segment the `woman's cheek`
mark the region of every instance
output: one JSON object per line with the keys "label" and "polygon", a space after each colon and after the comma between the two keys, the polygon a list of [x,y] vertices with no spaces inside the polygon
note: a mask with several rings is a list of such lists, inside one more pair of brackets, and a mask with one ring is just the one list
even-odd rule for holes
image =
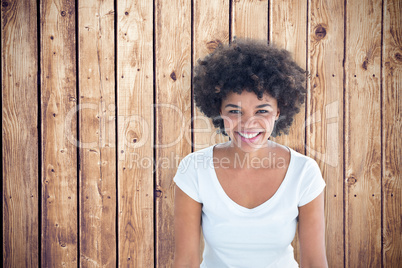
{"label": "woman's cheek", "polygon": [[226,130],[232,130],[236,124],[236,120],[237,118],[233,116],[226,116],[222,119],[224,119],[224,126]]}

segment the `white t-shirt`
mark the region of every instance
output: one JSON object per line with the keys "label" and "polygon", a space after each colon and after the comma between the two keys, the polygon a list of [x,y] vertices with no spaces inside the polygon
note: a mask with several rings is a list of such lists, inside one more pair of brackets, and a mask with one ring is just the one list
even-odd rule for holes
{"label": "white t-shirt", "polygon": [[241,206],[228,197],[220,184],[215,172],[213,160],[213,146],[190,154],[181,161],[174,179],[175,183],[180,189],[197,202],[202,203],[202,227],[205,243],[201,268],[259,268],[278,267],[282,268],[299,267],[294,258],[293,249],[291,245],[295,235],[298,213],[298,207],[305,205],[314,199],[323,191],[325,184],[318,166],[314,160],[289,148],[291,155],[287,172],[283,181],[274,195],[264,203],[252,209]]}

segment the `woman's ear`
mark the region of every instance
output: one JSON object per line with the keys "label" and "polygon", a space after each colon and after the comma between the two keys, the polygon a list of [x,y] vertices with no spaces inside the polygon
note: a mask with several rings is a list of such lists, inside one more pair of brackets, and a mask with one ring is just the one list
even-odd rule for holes
{"label": "woman's ear", "polygon": [[279,119],[280,113],[279,107],[277,110],[277,113],[275,121]]}

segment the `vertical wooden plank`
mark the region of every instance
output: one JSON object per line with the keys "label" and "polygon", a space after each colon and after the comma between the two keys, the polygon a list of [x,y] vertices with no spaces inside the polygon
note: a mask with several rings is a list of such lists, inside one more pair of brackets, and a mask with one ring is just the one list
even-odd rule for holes
{"label": "vertical wooden plank", "polygon": [[381,261],[381,130],[380,84],[381,58],[381,0],[371,1],[348,1],[346,7],[346,33],[345,74],[346,81],[345,102],[345,170],[346,181],[345,186],[345,243],[345,267],[381,267]]}
{"label": "vertical wooden plank", "polygon": [[120,267],[154,267],[154,253],[153,208],[153,150],[152,146],[153,140],[153,17],[153,1],[144,0],[128,1],[117,1],[117,69],[117,80],[118,86],[117,90],[118,134],[118,194],[118,262]]}
{"label": "vertical wooden plank", "polygon": [[[193,35],[194,40],[193,45],[193,54],[194,64],[196,64],[197,60],[203,58],[210,53],[220,44],[229,44],[229,1],[224,0],[216,1],[206,1],[194,0],[193,22],[194,21]],[[212,120],[204,116],[194,104],[193,133],[193,144],[194,150],[202,149],[217,143],[223,142],[229,139],[220,134],[217,134],[216,129],[213,125]]]}
{"label": "vertical wooden plank", "polygon": [[36,1],[2,1],[1,14],[1,33],[2,105],[2,178],[3,188],[2,195],[3,217],[3,267],[39,267],[38,199],[38,127],[37,122],[38,112],[38,84],[37,77],[38,73],[37,20],[37,8]]}
{"label": "vertical wooden plank", "polygon": [[79,98],[80,110],[79,115],[80,157],[80,206],[79,210],[80,216],[80,266],[91,267],[116,266],[116,157],[115,134],[115,105],[114,24],[114,0],[101,1],[93,0],[78,1],[79,61]]}
{"label": "vertical wooden plank", "polygon": [[268,0],[237,0],[233,1],[232,14],[232,37],[236,37],[256,39],[261,40],[267,40],[268,34]]}
{"label": "vertical wooden plank", "polygon": [[42,196],[42,267],[58,267],[62,266],[77,267],[77,159],[76,76],[75,25],[75,7],[74,2],[63,0],[42,0],[40,5],[41,11],[41,76],[42,92],[41,96],[42,114]]}
{"label": "vertical wooden plank", "polygon": [[329,267],[344,267],[344,252],[343,219],[343,85],[344,31],[344,0],[311,0],[309,7],[309,28],[308,41],[309,45],[308,54],[309,63],[308,70],[310,77],[308,84],[306,131],[306,147],[307,155],[315,159],[319,165],[326,183],[325,215],[326,221],[326,248]]}
{"label": "vertical wooden plank", "polygon": [[383,47],[383,72],[382,80],[383,90],[382,113],[383,122],[382,123],[383,134],[382,139],[382,149],[383,155],[382,159],[383,171],[382,177],[383,195],[383,267],[397,267],[401,265],[402,261],[402,224],[401,220],[402,210],[402,177],[401,173],[402,159],[401,139],[402,127],[401,113],[402,105],[402,97],[401,93],[402,85],[402,42],[401,38],[402,34],[402,2],[397,0],[385,0],[384,4]]}
{"label": "vertical wooden plank", "polygon": [[[296,1],[290,0],[270,0],[269,15],[269,42],[291,52],[294,59],[302,68],[306,68],[306,51],[307,11],[307,0]],[[285,136],[283,135],[272,139],[281,144],[285,144],[299,152],[304,153],[305,149],[305,108],[304,105],[300,108],[300,113],[295,116],[289,135]]]}
{"label": "vertical wooden plank", "polygon": [[[288,0],[271,0],[269,8],[269,42],[291,52],[294,59],[302,68],[306,68],[306,52],[307,11],[307,0],[298,1]],[[282,135],[271,139],[279,144],[284,144],[301,153],[305,154],[305,105],[300,107],[300,112],[295,117],[288,135]],[[296,261],[300,259],[299,252],[298,234],[297,232],[295,238],[292,244],[294,248]]]}
{"label": "vertical wooden plank", "polygon": [[176,0],[172,1],[158,0],[155,6],[155,77],[156,127],[156,148],[155,152],[156,166],[156,233],[156,267],[172,267],[173,263],[174,241],[173,217],[174,185],[173,180],[179,160],[186,155],[191,152],[190,131],[191,123],[191,0]]}

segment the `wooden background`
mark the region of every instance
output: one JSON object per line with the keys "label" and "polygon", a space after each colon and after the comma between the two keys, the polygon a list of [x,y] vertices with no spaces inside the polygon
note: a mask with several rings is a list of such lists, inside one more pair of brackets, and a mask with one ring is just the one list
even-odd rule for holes
{"label": "wooden background", "polygon": [[173,179],[179,159],[191,152],[223,140],[213,129],[212,125],[195,108],[192,101],[192,66],[220,43],[227,43],[236,36],[267,40],[291,51],[298,63],[309,71],[307,103],[297,117],[289,135],[274,139],[318,160],[327,185],[325,192],[327,254],[330,267],[400,267],[402,260],[402,186],[400,169],[402,164],[401,136],[402,78],[402,2],[398,0],[164,0],[39,0],[1,0],[2,164],[3,266],[8,267],[116,267],[171,267],[173,258]]}

